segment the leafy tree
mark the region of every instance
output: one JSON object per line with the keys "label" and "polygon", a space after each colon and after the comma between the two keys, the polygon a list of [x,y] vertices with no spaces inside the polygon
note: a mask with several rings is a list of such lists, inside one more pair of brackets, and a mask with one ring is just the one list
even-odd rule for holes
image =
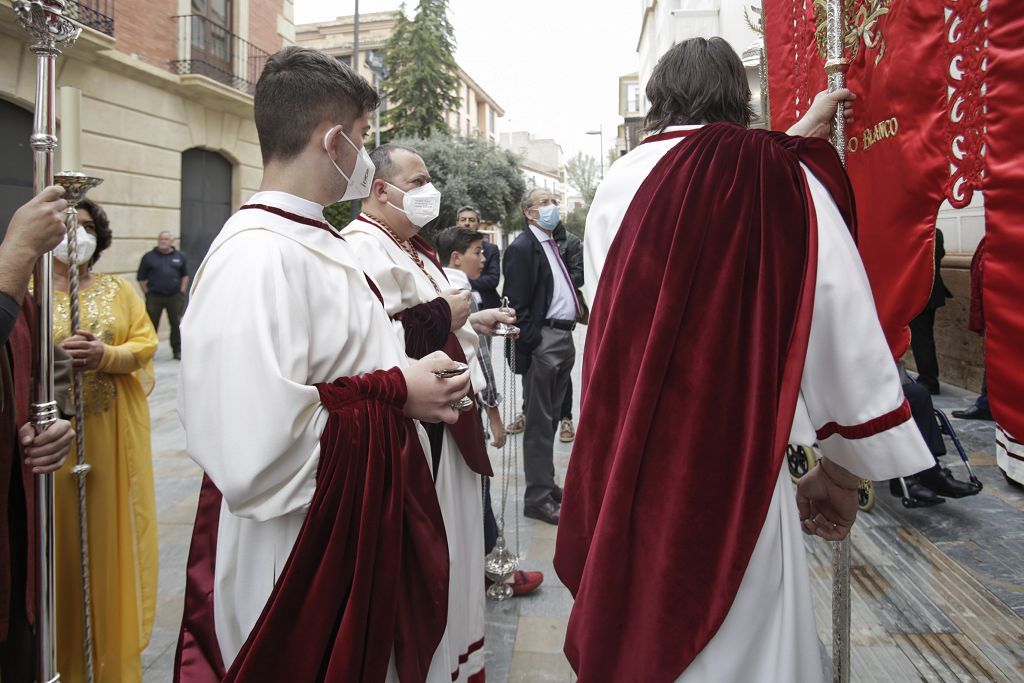
{"label": "leafy tree", "polygon": [[454,224],[458,208],[467,205],[477,207],[483,220],[505,225],[519,213],[519,202],[526,188],[516,155],[480,138],[453,138],[440,132],[425,138],[398,138],[393,141],[416,149],[423,158],[435,186],[442,194],[439,218],[427,226],[421,234],[431,242],[437,232]]}
{"label": "leafy tree", "polygon": [[454,30],[447,16],[448,0],[419,0],[415,19],[406,18],[403,4],[395,31],[386,44],[384,62],[388,75],[382,84],[383,94],[390,106],[382,118],[382,127],[390,127],[389,138],[408,137],[426,138],[435,132],[447,133],[446,112],[458,109],[460,102],[457,66],[454,57]]}
{"label": "leafy tree", "polygon": [[339,230],[344,229],[351,221],[354,215],[354,211],[358,212],[358,206],[354,207],[355,201],[344,201],[325,206],[323,213],[327,222]]}
{"label": "leafy tree", "polygon": [[582,152],[579,153],[567,162],[565,168],[567,180],[580,191],[586,206],[591,204],[595,195],[598,182],[598,163],[593,157],[588,155],[584,156]]}
{"label": "leafy tree", "polygon": [[573,211],[566,216],[563,222],[567,231],[577,236],[582,240],[584,238],[586,221],[589,210],[589,204]]}

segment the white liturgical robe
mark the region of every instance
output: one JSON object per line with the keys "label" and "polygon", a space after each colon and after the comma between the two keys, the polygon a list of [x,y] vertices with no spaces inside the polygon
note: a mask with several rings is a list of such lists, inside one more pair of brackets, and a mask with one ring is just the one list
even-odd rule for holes
{"label": "white liturgical robe", "polygon": [[[818,256],[813,315],[800,392],[789,442],[817,446],[822,454],[863,479],[882,480],[930,468],[935,462],[912,420],[864,438],[855,438],[857,426],[896,410],[904,401],[901,384],[878,320],[868,280],[855,245],[834,201],[820,182],[804,167],[817,216]],[[683,683],[741,683],[786,681],[821,682],[823,674],[814,619],[804,543],[787,463],[783,458],[770,507],[737,594],[721,627],[678,680]],[[599,293],[604,260],[635,194],[659,160],[685,137],[643,143],[613,164],[599,187],[588,215],[584,242],[587,295],[592,302]],[[819,441],[815,433],[830,422],[848,427]],[[674,126],[664,132],[694,129],[700,126]]]}
{"label": "white liturgical robe", "polygon": [[[214,596],[215,629],[223,660],[229,668],[259,617],[288,558],[314,494],[322,433],[328,417],[313,384],[407,364],[404,350],[349,245],[325,229],[305,225],[257,208],[234,213],[214,241],[192,284],[190,304],[182,326],[183,352],[179,389],[179,414],[185,427],[187,452],[205,471],[223,495],[217,538]],[[282,192],[259,192],[249,202],[269,206],[322,222],[322,206]],[[434,655],[428,680],[437,683],[451,679],[447,643],[444,639]],[[425,434],[419,429],[424,454],[430,453]]]}
{"label": "white liturgical robe", "polygon": [[[468,467],[450,431],[446,427],[442,444],[441,460],[434,480],[448,539],[450,565],[448,637],[452,665],[452,681],[467,681],[482,671],[484,666],[484,551],[481,477]],[[422,255],[423,270],[414,262],[411,256],[380,227],[366,217],[352,222],[342,230],[342,234],[358,256],[360,264],[379,286],[387,313],[393,316],[407,309],[437,299],[435,284],[442,290],[458,288],[449,284],[445,275],[428,257]],[[473,393],[477,394],[485,388],[485,379],[478,360],[477,335],[468,322],[455,332],[470,369]],[[404,330],[400,321],[394,320],[393,335],[404,346]]]}

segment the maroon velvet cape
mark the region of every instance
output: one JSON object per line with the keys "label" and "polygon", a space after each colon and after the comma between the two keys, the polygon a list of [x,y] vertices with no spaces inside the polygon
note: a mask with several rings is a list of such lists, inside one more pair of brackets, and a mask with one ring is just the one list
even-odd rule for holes
{"label": "maroon velvet cape", "polygon": [[[402,322],[406,348],[406,353],[410,358],[419,359],[441,349],[454,361],[466,364],[467,360],[458,338],[450,331],[451,321],[451,311],[445,300],[440,297],[429,302],[422,303],[400,312],[394,318]],[[445,429],[450,432],[466,464],[473,472],[486,476],[494,476],[487,450],[481,421],[476,409],[476,398],[471,389],[468,395],[474,403],[474,408],[463,411],[455,424],[435,423],[422,423],[429,436],[435,473],[439,464],[440,450]],[[434,251],[422,237],[415,235],[409,240],[414,248],[433,263],[444,276],[444,271]],[[361,218],[363,222],[380,229],[375,223]]]}
{"label": "maroon velvet cape", "polygon": [[430,472],[412,422],[403,416],[406,388],[403,375],[395,368],[316,385],[329,416],[323,433],[315,493],[293,550],[253,631],[226,674],[215,637],[213,614],[213,574],[221,496],[208,478],[204,480],[188,566],[185,610],[176,658],[175,681],[383,681],[393,648],[400,678],[411,681],[424,679],[447,623],[448,553],[444,527]]}
{"label": "maroon velvet cape", "polygon": [[853,220],[852,191],[836,154],[826,142],[745,129],[732,124],[711,124],[689,135],[660,160],[638,191],[611,246],[593,307],[584,357],[582,411],[566,482],[554,563],[559,576],[575,597],[564,649],[581,682],[672,681],[682,673],[718,630],[732,604],[767,513],[795,411],[813,307],[817,231],[813,205],[799,162],[803,161],[830,191],[850,226]]}
{"label": "maroon velvet cape", "polygon": [[[0,643],[7,640],[11,599],[25,599],[24,607],[30,623],[34,623],[35,611],[36,540],[35,525],[35,497],[34,474],[22,462],[21,448],[16,439],[17,429],[28,421],[32,387],[34,347],[34,305],[30,296],[26,296],[22,304],[21,312],[4,348],[0,348],[0,353],[9,354],[10,364],[4,363],[0,365],[9,367],[11,375],[0,378],[2,412],[0,416]],[[21,486],[24,492],[27,548],[27,558],[11,557],[8,511],[10,486]],[[25,562],[25,595],[12,595],[11,568],[14,562]],[[11,481],[16,472],[20,473],[20,481]]]}

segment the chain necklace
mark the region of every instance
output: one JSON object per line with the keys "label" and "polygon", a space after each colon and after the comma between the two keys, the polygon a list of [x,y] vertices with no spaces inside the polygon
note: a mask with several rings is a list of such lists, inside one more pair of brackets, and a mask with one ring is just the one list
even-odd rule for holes
{"label": "chain necklace", "polygon": [[376,216],[363,210],[362,216],[381,229],[409,256],[429,280],[436,293],[441,294],[441,290],[434,278],[426,269],[422,258],[419,253],[409,241],[399,238],[389,226],[383,220]]}

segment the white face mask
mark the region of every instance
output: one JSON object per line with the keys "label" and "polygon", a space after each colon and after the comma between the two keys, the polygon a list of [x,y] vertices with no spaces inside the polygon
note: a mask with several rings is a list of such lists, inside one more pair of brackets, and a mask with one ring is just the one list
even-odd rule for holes
{"label": "white face mask", "polygon": [[407,191],[406,192],[389,182],[387,184],[404,194],[404,208],[396,206],[389,201],[388,204],[394,208],[406,214],[412,224],[421,228],[439,216],[441,193],[430,183]]}
{"label": "white face mask", "polygon": [[[74,265],[79,265],[86,264],[90,261],[96,250],[97,244],[97,239],[83,227],[78,227],[76,232],[77,244],[77,257]],[[64,238],[53,250],[53,256],[59,261],[67,265],[71,265],[68,250],[68,242],[66,234]]]}
{"label": "white face mask", "polygon": [[[357,152],[356,161],[351,176],[342,171],[336,160],[328,155],[339,174],[347,181],[347,186],[343,196],[337,201],[345,201],[365,198],[369,196],[375,170],[375,166],[364,146],[358,149],[344,131],[339,129],[339,133]],[[330,129],[324,135],[323,146],[326,152],[328,138],[334,129]]]}

